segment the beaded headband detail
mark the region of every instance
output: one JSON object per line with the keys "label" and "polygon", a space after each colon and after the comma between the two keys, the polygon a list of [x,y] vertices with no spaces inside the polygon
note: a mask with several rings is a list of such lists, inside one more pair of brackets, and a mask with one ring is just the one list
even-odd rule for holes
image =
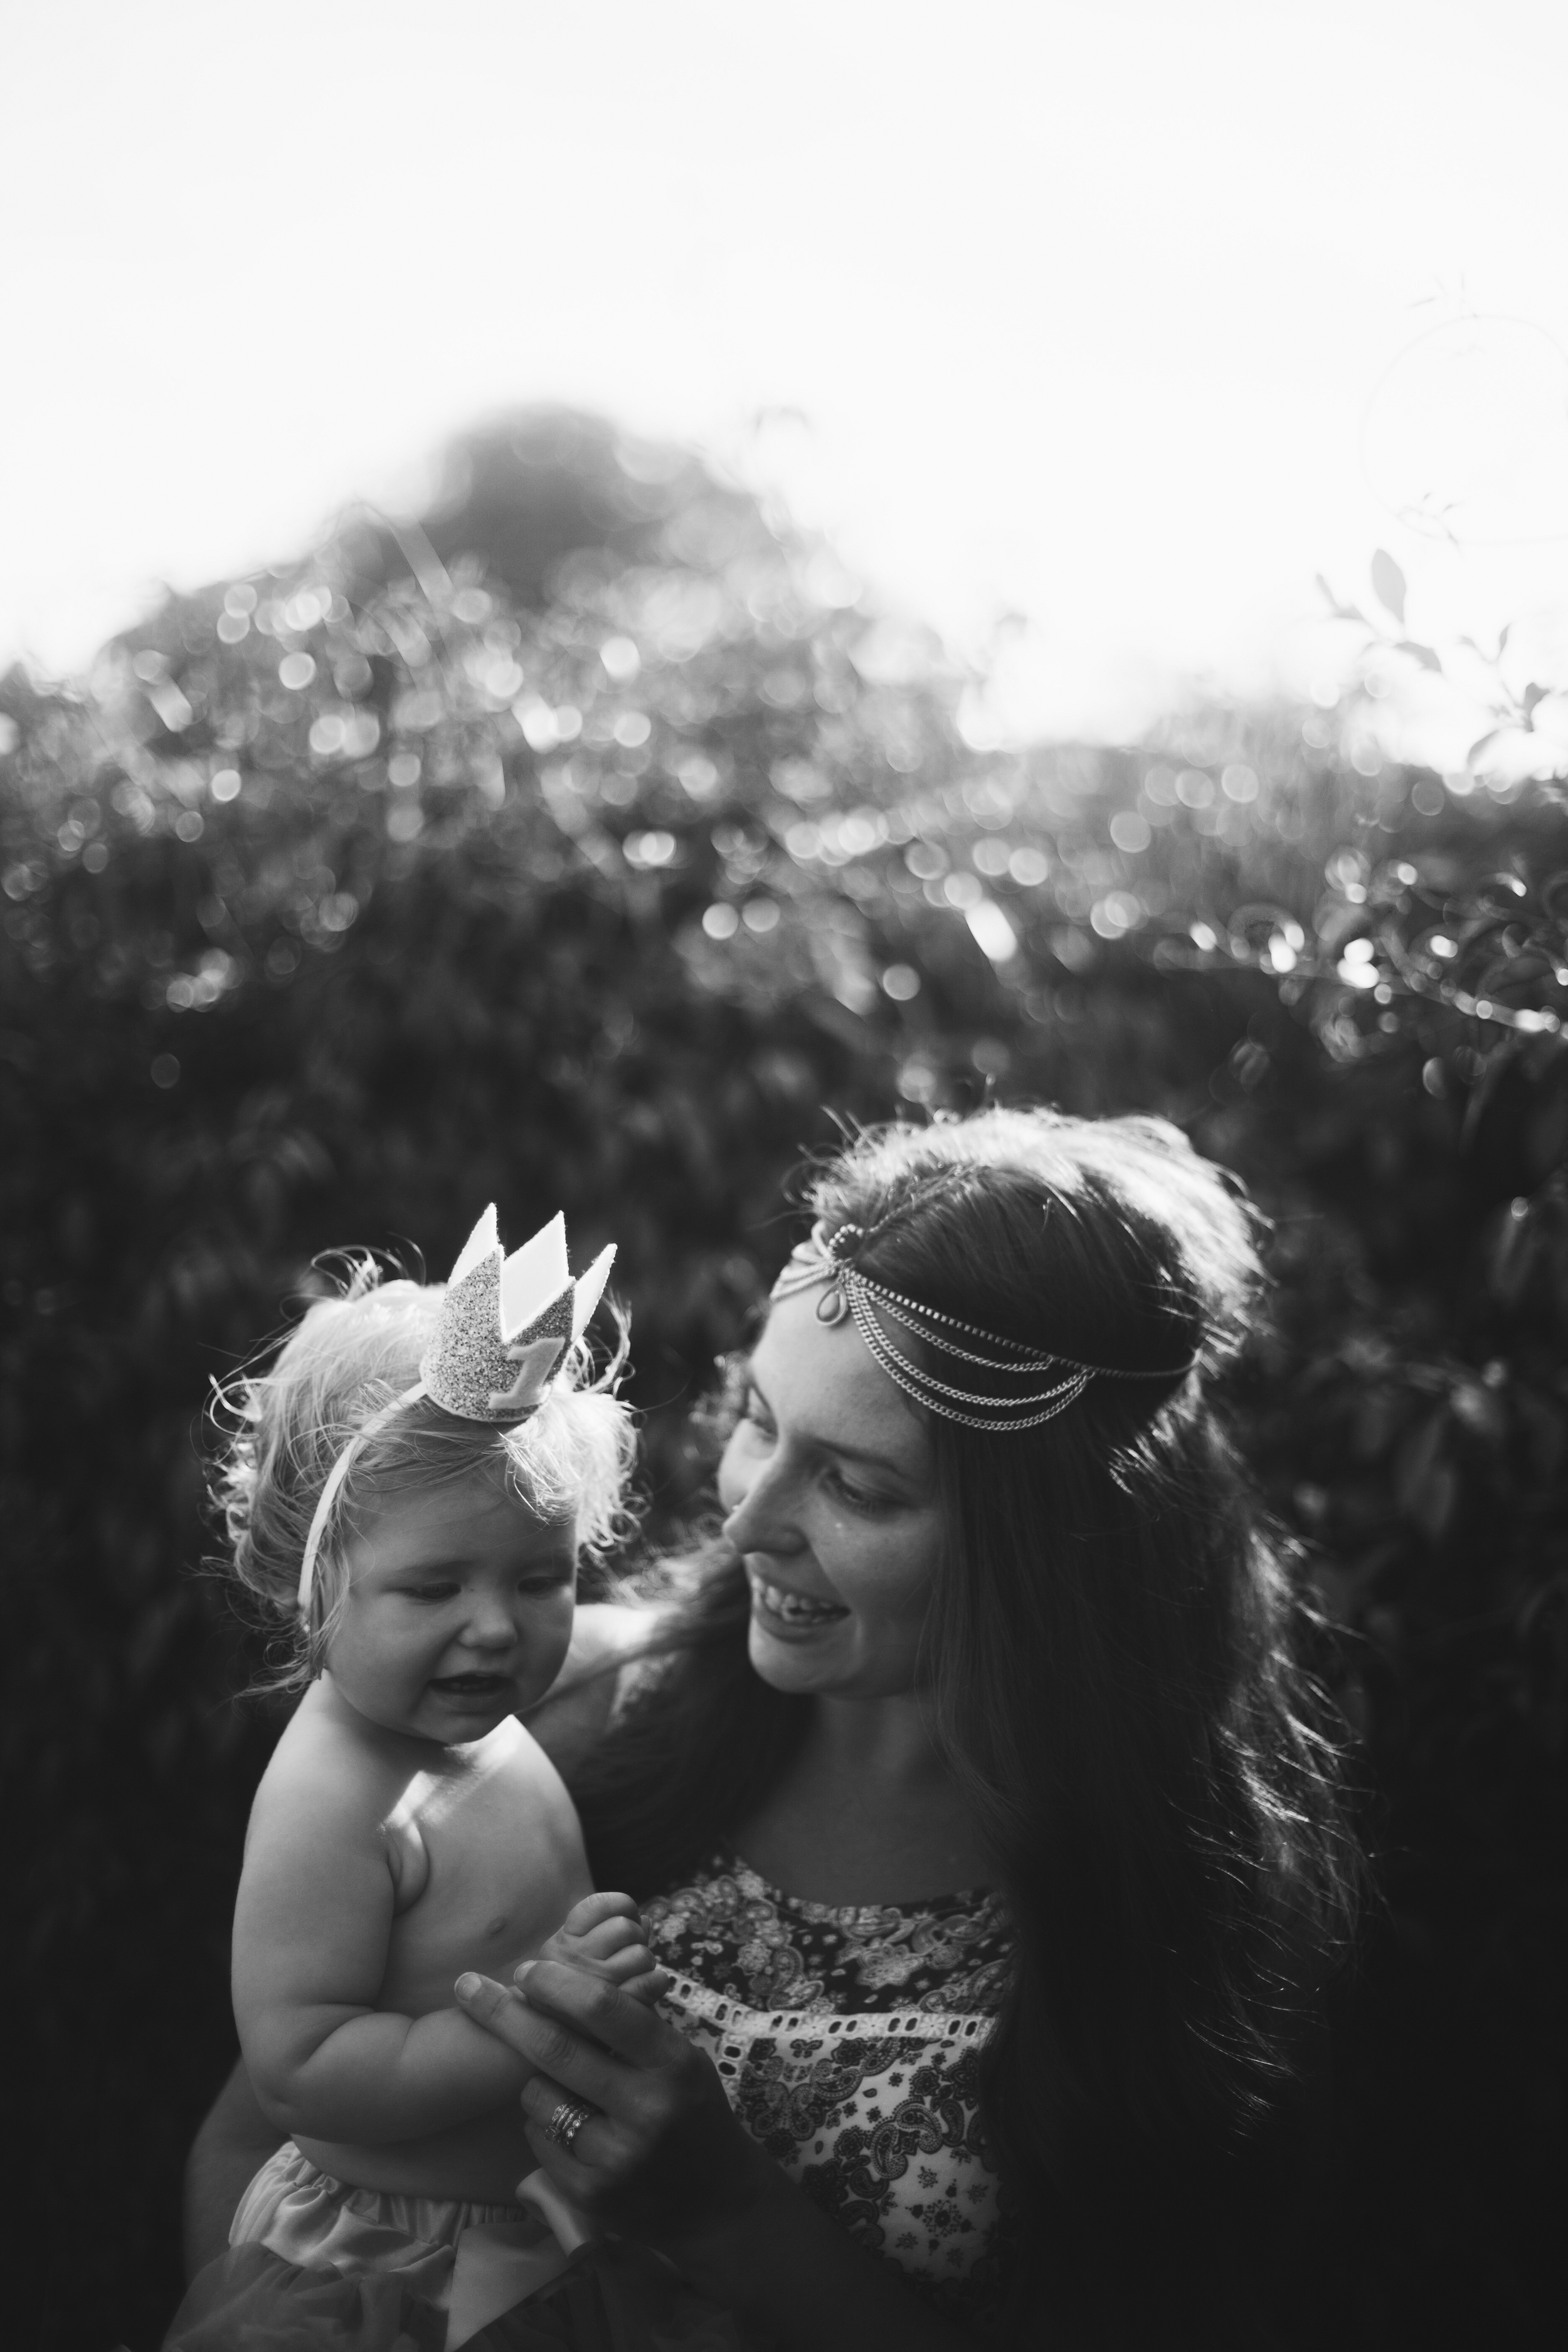
{"label": "beaded headband detail", "polygon": [[420,1362],[418,1381],[370,1416],[336,1458],[318,1500],[302,1556],[297,1602],[302,1615],[309,1612],[315,1566],[336,1498],[360,1449],[405,1406],[426,1397],[458,1418],[507,1428],[528,1417],[543,1402],[563,1355],[585,1328],[605,1288],[616,1254],[613,1244],[575,1281],[570,1276],[563,1217],[559,1213],[524,1245],[507,1256],[500,1243],[493,1203],[479,1219],[451,1271],[432,1342]]}
{"label": "beaded headband detail", "polygon": [[[881,1225],[869,1229],[847,1223],[831,1231],[821,1219],[786,1263],[770,1294],[775,1302],[826,1284],[816,1319],[831,1327],[850,1318],[874,1360],[906,1394],[947,1420],[985,1431],[1024,1431],[1038,1427],[1069,1408],[1095,1378],[1177,1381],[1195,1368],[1196,1356],[1179,1368],[1139,1370],[1089,1364],[1044,1351],[947,1315],[876,1281],[860,1271],[854,1255]],[[1011,1380],[1044,1379],[1045,1385],[1022,1395],[990,1394],[939,1379],[910,1357],[885,1327],[891,1322],[942,1356]],[[962,1410],[966,1405],[991,1409],[989,1413]]]}

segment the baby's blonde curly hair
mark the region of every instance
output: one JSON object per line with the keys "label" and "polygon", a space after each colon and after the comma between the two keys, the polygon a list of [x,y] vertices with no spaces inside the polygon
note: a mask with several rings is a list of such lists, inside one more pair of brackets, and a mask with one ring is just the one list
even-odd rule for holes
{"label": "baby's blonde curly hair", "polygon": [[348,1589],[347,1550],[362,1511],[400,1493],[454,1479],[490,1464],[541,1521],[574,1520],[579,1554],[598,1563],[631,1531],[627,1492],[635,1444],[629,1408],[613,1391],[626,1356],[625,1320],[611,1364],[595,1377],[587,1343],[574,1344],[539,1409],[513,1428],[466,1421],[421,1397],[361,1439],[321,1539],[306,1613],[297,1604],[301,1559],[316,1507],[333,1465],[375,1415],[415,1384],[447,1286],[384,1277],[375,1262],[351,1260],[341,1296],[315,1302],[273,1355],[217,1387],[211,1416],[220,1440],[210,1467],[209,1491],[228,1538],[225,1567],[258,1601],[267,1622],[282,1636],[282,1659],[262,1680],[264,1689],[299,1689],[321,1672],[342,1616]]}

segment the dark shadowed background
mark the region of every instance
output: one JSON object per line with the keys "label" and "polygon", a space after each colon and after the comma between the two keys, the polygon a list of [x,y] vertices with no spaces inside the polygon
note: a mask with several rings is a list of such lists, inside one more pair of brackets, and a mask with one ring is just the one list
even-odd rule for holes
{"label": "dark shadowed background", "polygon": [[[505,419],[452,450],[440,499],[417,528],[353,513],[293,566],[169,601],[69,688],[0,678],[0,1202],[7,1767],[16,1909],[6,1948],[22,2171],[5,2215],[42,2299],[12,2339],[62,2352],[152,2351],[177,2292],[176,2204],[182,2151],[235,2053],[226,1987],[228,1920],[247,1804],[277,1719],[235,1698],[251,1655],[205,1556],[198,1453],[207,1386],[310,1294],[314,1255],[348,1242],[420,1251],[438,1275],[492,1196],[514,1238],[564,1206],[576,1262],[615,1239],[647,1438],[649,1534],[667,1540],[700,1497],[703,1453],[685,1424],[789,1244],[779,1185],[845,1118],[926,1118],[985,1097],[1163,1112],[1251,1185],[1273,1219],[1278,1318],[1258,1337],[1237,1404],[1325,1615],[1320,1664],[1360,1732],[1359,1801],[1379,1885],[1359,1970],[1339,1993],[1330,2153],[1296,2326],[1301,2347],[1545,2343],[1561,2222],[1568,1690],[1568,823],[1559,782],[1456,796],[1427,773],[1349,759],[1353,708],[1187,706],[1130,750],[975,751],[956,724],[963,677],[930,637],[858,602],[829,554],[686,456],[564,410]],[[1400,637],[1402,583],[1389,566],[1367,635]]]}

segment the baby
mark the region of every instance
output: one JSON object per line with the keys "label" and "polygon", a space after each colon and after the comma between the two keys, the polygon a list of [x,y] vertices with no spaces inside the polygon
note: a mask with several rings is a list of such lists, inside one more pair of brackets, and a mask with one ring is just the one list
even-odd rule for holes
{"label": "baby", "polygon": [[573,1283],[561,1218],[505,1260],[490,1210],[442,1287],[356,1274],[345,1296],[312,1307],[264,1376],[238,1383],[239,1426],[220,1481],[236,1573],[289,1622],[291,1655],[283,1683],[306,1686],[254,1801],[235,1916],[232,1994],[244,2057],[260,2105],[289,2139],[250,2183],[234,2220],[229,2254],[195,2280],[168,2341],[184,2352],[254,2339],[366,2347],[403,2336],[447,2352],[559,2276],[585,2231],[532,2162],[518,2104],[528,2066],[453,2004],[453,1979],[470,1969],[504,1981],[523,1959],[561,1957],[652,1999],[663,1989],[629,1898],[593,1894],[577,1819],[557,1772],[516,1716],[542,1697],[563,1666],[572,1630],[577,1562],[614,1537],[632,1449],[627,1412],[604,1379],[588,1385],[583,1333],[606,1281],[613,1250]]}

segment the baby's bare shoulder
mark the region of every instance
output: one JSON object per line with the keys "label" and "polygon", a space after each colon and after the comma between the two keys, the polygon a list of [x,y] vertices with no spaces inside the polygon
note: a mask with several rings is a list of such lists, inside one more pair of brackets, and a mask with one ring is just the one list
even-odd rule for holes
{"label": "baby's bare shoulder", "polygon": [[282,1734],[258,1790],[251,1818],[251,1834],[291,1822],[302,1812],[309,1814],[320,1834],[373,1832],[397,1801],[408,1779],[407,1767],[311,1700],[314,1693],[309,1692]]}

